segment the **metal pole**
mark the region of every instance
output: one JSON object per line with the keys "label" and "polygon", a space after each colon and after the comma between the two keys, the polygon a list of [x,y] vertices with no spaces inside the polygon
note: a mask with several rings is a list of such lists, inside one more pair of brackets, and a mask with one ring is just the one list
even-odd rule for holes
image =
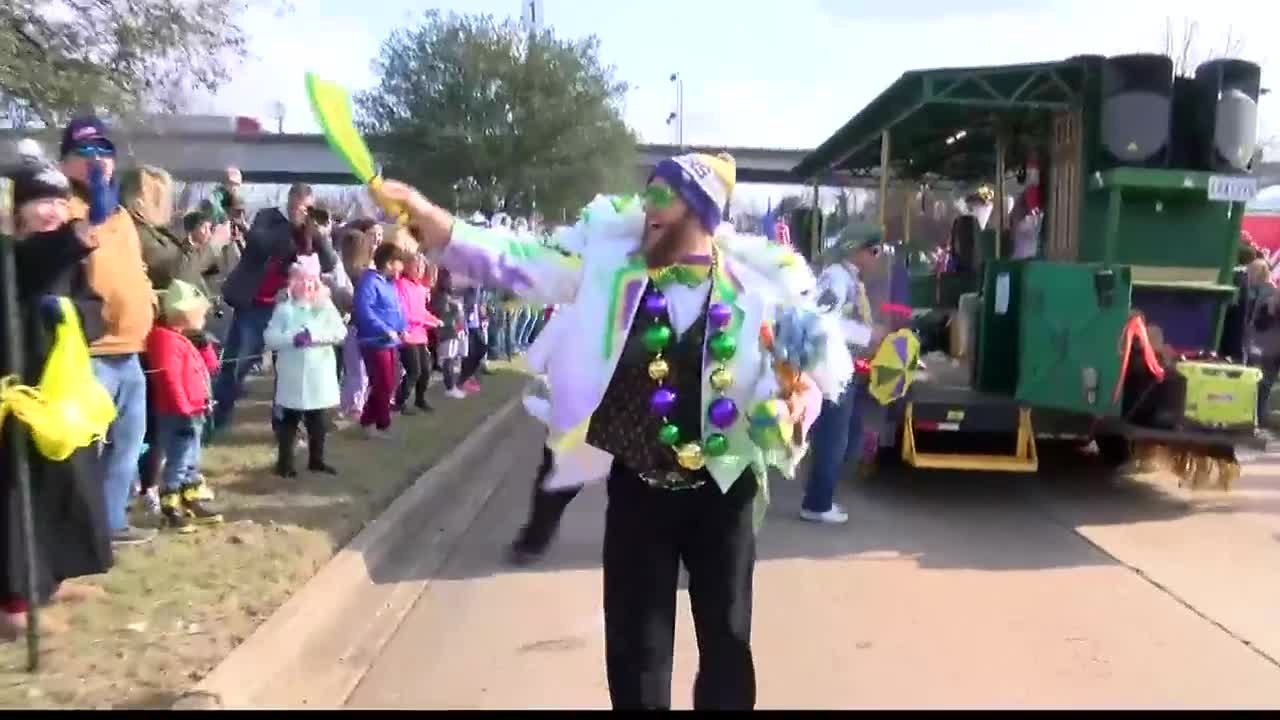
{"label": "metal pole", "polygon": [[[28,451],[28,430],[15,416],[11,415],[4,422],[4,442],[10,449],[8,471],[17,488],[24,557],[26,565],[25,599],[28,617],[26,638],[28,672],[37,671],[39,663],[39,602],[37,586],[37,572]],[[10,237],[0,237],[0,321],[4,324],[0,331],[9,339],[4,357],[0,359],[3,364],[1,376],[24,377],[22,326],[18,299],[14,239]]]}
{"label": "metal pole", "polygon": [[902,247],[905,254],[908,250],[911,243],[911,234],[912,216],[914,212],[914,201],[915,191],[908,193],[904,203],[903,228],[903,234]]}
{"label": "metal pole", "polygon": [[678,132],[680,149],[683,151],[685,146],[684,135],[684,126],[683,83],[682,77],[678,77],[677,84],[678,106],[677,110],[678,114]]}
{"label": "metal pole", "polygon": [[881,134],[880,181],[879,188],[879,224],[882,242],[887,240],[886,213],[888,199],[889,175],[889,165],[891,158],[890,134],[888,130],[884,130]]}

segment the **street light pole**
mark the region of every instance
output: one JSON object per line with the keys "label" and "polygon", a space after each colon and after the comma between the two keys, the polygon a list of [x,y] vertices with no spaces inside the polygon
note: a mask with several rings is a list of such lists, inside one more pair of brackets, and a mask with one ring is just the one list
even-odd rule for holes
{"label": "street light pole", "polygon": [[680,149],[684,149],[684,144],[683,121],[684,117],[683,102],[683,81],[679,73],[672,73],[669,80],[676,85],[676,107],[675,118],[677,126],[678,144]]}

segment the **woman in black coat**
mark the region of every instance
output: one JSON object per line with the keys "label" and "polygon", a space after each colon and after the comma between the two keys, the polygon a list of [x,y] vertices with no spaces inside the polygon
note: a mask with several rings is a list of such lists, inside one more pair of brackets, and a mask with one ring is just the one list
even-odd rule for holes
{"label": "woman in black coat", "polygon": [[[102,301],[85,282],[84,261],[95,248],[84,228],[67,222],[66,201],[71,189],[65,177],[52,166],[27,166],[12,173],[16,238],[14,248],[24,361],[23,384],[36,386],[52,347],[54,329],[62,315],[56,298],[70,298],[89,343],[102,335]],[[79,449],[61,463],[45,458],[28,442],[37,578],[36,597],[40,603],[77,601],[102,594],[100,589],[63,581],[77,577],[102,573],[111,568],[112,556],[96,445]],[[27,625],[26,601],[27,563],[23,542],[18,489],[10,471],[11,451],[6,434],[0,434],[0,521],[5,525],[0,533],[0,605],[0,636],[16,637]],[[41,625],[52,632],[62,628],[53,618],[45,618]],[[7,353],[11,337],[0,337],[0,349]],[[10,415],[4,423],[18,421]]]}

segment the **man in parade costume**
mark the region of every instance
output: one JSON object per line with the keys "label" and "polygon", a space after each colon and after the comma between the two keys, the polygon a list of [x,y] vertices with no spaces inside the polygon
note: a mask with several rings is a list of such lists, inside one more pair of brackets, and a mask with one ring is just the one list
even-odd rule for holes
{"label": "man in parade costume", "polygon": [[[485,285],[509,288],[533,303],[563,303],[561,320],[576,331],[575,352],[557,352],[548,361],[550,446],[556,455],[548,489],[573,487],[596,477],[607,477],[608,494],[603,555],[606,666],[614,709],[669,709],[679,566],[686,566],[700,658],[693,699],[694,709],[751,709],[757,689],[750,640],[755,534],[767,497],[767,468],[771,465],[791,474],[804,451],[804,432],[817,415],[822,397],[838,398],[853,371],[836,319],[816,315],[815,278],[798,255],[761,237],[740,237],[720,221],[736,178],[731,157],[700,155],[674,157],[659,163],[644,194],[643,210],[635,200],[599,198],[587,208],[576,230],[588,236],[579,257],[569,257],[531,241],[468,226],[403,184],[387,180],[379,193],[383,203],[403,206],[421,243],[439,254],[440,263]],[[774,356],[800,357],[802,343],[809,358],[803,378],[774,363]],[[809,344],[789,341],[807,335]]]}

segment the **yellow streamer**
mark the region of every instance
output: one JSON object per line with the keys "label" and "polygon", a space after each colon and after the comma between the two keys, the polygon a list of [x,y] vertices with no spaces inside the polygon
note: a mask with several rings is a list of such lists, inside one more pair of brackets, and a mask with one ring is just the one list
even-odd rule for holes
{"label": "yellow streamer", "polygon": [[65,461],[76,449],[87,446],[103,437],[116,415],[114,401],[93,374],[88,349],[75,308],[67,298],[59,298],[63,318],[56,328],[53,345],[37,387],[22,385],[18,377],[12,376],[0,379],[0,425],[10,413],[29,426],[37,451],[46,458],[55,461]]}

